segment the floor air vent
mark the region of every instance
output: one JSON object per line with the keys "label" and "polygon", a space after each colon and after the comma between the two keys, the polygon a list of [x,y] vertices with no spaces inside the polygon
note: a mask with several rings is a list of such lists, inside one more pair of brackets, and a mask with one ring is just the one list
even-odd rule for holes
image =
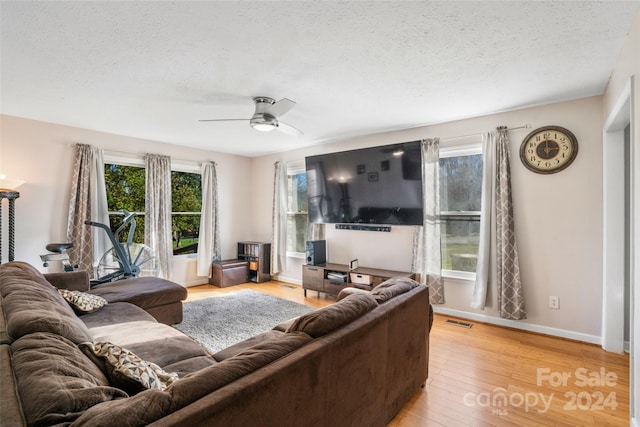
{"label": "floor air vent", "polygon": [[466,328],[470,328],[473,326],[472,324],[467,322],[450,319],[447,319],[446,322],[448,324],[455,326]]}
{"label": "floor air vent", "polygon": [[294,289],[297,287],[292,285],[287,285],[281,284],[280,286],[284,288],[290,289]]}

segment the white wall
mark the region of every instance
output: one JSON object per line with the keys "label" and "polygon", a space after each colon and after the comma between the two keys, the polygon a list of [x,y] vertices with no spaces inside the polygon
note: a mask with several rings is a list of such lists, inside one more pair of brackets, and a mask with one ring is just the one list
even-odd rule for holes
{"label": "white wall", "polygon": [[[456,314],[599,343],[601,310],[602,244],[602,97],[597,96],[568,102],[531,108],[401,131],[369,136],[252,159],[254,197],[253,224],[265,240],[270,238],[273,164],[276,160],[288,161],[299,160],[308,155],[400,142],[435,136],[446,138],[489,131],[500,125],[512,127],[530,124],[533,128],[510,131],[515,217],[519,243],[521,266],[528,316],[527,320],[504,322],[498,316],[495,292],[490,292],[491,303],[483,312],[469,307],[472,290],[470,283],[452,280],[446,280],[446,304],[440,307]],[[407,271],[411,266],[412,227],[393,227],[390,233],[362,231],[339,230],[327,225],[328,261],[344,263],[353,258],[359,258],[359,265]],[[524,168],[519,158],[519,147],[525,136],[533,129],[547,125],[558,125],[572,130],[579,142],[579,153],[574,163],[567,170],[551,175],[536,174]],[[300,260],[291,260],[288,269],[280,275],[295,282],[301,281]],[[560,310],[548,309],[549,295],[560,296]],[[444,140],[442,146],[469,142],[468,138],[464,140]]]}
{"label": "white wall", "polygon": [[[271,209],[273,193],[273,163],[277,160],[300,160],[306,155],[400,142],[434,136],[444,138],[491,130],[500,125],[515,127],[529,122],[533,128],[551,124],[567,127],[576,134],[580,145],[578,157],[571,167],[555,175],[537,175],[524,168],[518,158],[519,144],[529,130],[512,131],[511,137],[514,202],[528,317],[527,321],[513,322],[525,328],[544,327],[576,334],[576,338],[591,340],[600,335],[602,256],[602,167],[601,163],[602,97],[585,99],[402,131],[358,138],[254,159],[233,156],[6,116],[0,116],[0,167],[6,175],[27,181],[20,189],[21,195],[17,202],[16,258],[40,266],[39,256],[48,242],[65,240],[67,205],[73,153],[72,144],[76,142],[88,143],[105,149],[133,153],[154,152],[185,160],[212,160],[218,162],[223,258],[235,258],[235,243],[240,240],[271,241]],[[343,230],[327,227],[329,261],[344,263],[353,258],[360,259],[360,265],[401,270],[410,270],[412,227],[394,227],[390,233]],[[469,308],[471,285],[448,280],[445,309],[458,310],[469,316],[487,316],[491,319],[498,319],[495,303],[495,293],[491,293],[492,303],[483,313]],[[194,283],[193,264],[177,265],[175,279],[184,284]],[[296,282],[301,280],[301,260],[290,260],[288,268],[280,277]],[[547,309],[548,295],[560,296],[560,310]],[[442,143],[448,145],[461,141],[451,140]]]}
{"label": "white wall", "polygon": [[[236,241],[252,238],[246,225],[250,222],[250,210],[247,202],[250,198],[249,189],[251,163],[249,158],[193,149],[174,145],[104,133],[2,115],[0,119],[0,170],[10,178],[23,180],[27,182],[19,188],[20,197],[16,202],[16,259],[28,262],[46,271],[38,257],[45,252],[46,243],[65,241],[70,185],[74,155],[73,143],[84,143],[108,150],[136,154],[152,153],[168,155],[175,159],[191,161],[216,161],[219,189],[221,237],[223,258],[236,258]],[[203,283],[208,279],[195,276],[195,260],[178,257],[174,262],[174,280],[184,285]],[[6,201],[3,205],[3,224],[6,224]],[[6,241],[3,250],[3,262],[7,261]]]}
{"label": "white wall", "polygon": [[604,101],[603,116],[606,120],[613,112],[626,86],[632,81],[631,96],[631,217],[632,224],[631,249],[631,348],[631,409],[632,425],[640,426],[640,382],[638,378],[640,371],[640,245],[640,101],[640,11],[639,11],[629,32],[617,63],[613,71],[604,95]]}

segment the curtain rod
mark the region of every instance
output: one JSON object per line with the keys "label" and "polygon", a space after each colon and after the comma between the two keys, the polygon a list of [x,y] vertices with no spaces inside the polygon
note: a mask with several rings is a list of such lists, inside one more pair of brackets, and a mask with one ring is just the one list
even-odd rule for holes
{"label": "curtain rod", "polygon": [[[146,154],[156,154],[154,153],[134,153],[122,151],[107,149],[103,149],[103,153],[106,155],[130,157],[139,159],[143,159]],[[205,161],[199,160],[193,160],[181,159],[175,158],[169,155],[166,155],[176,162],[183,163],[190,163],[198,165],[202,164]]]}
{"label": "curtain rod", "polygon": [[[470,134],[457,136],[441,138],[440,137],[440,141],[444,141],[448,140],[465,138],[469,137],[480,136],[484,134],[485,133],[473,133],[475,134]],[[531,124],[526,124],[524,125],[515,127],[507,128],[506,130],[508,131],[520,129],[527,129],[531,128]]]}

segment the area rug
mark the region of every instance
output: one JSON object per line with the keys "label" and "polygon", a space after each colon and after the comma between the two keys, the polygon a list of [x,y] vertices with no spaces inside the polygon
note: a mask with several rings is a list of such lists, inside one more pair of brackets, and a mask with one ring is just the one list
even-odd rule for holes
{"label": "area rug", "polygon": [[183,303],[184,314],[182,323],[173,326],[199,342],[213,354],[231,345],[271,329],[278,324],[282,322],[314,310],[314,308],[248,289],[199,300]]}

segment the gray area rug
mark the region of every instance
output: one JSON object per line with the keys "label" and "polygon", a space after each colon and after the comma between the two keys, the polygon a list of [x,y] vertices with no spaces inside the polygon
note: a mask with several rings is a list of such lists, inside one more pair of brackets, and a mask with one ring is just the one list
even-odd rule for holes
{"label": "gray area rug", "polygon": [[213,354],[236,343],[271,329],[278,324],[289,319],[314,310],[314,308],[247,289],[199,300],[183,303],[184,313],[182,322],[174,327],[199,342]]}

